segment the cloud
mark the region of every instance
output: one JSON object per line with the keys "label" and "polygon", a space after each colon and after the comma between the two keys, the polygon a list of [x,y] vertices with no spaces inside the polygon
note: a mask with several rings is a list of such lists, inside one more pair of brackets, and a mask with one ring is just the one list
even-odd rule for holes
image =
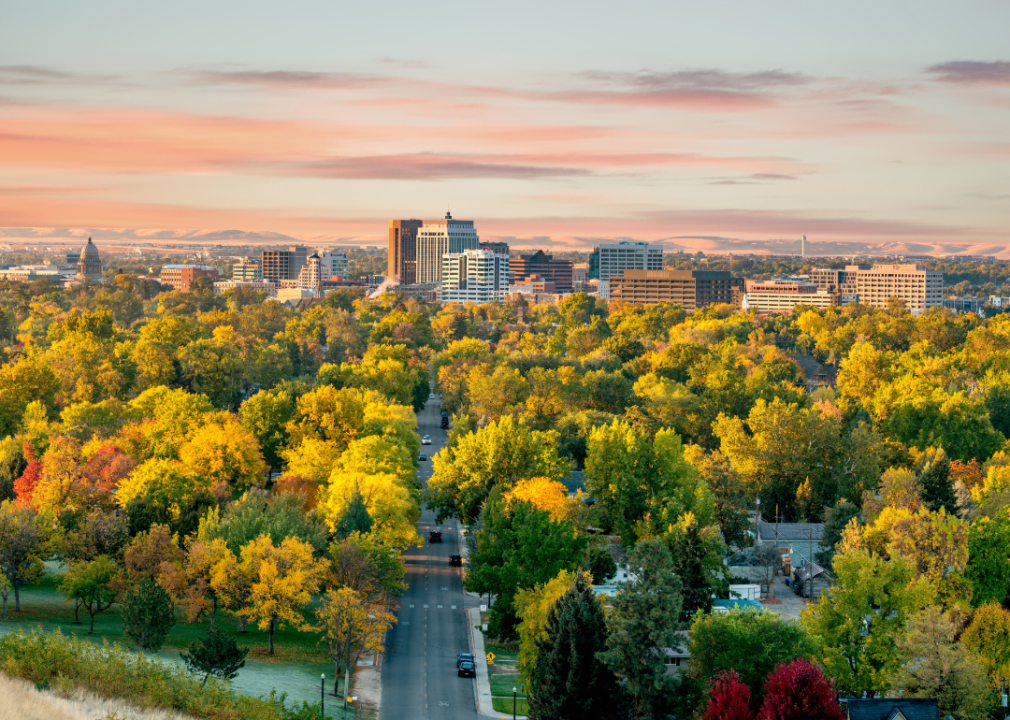
{"label": "cloud", "polygon": [[408,69],[429,69],[433,66],[426,62],[419,60],[402,59],[386,56],[378,58],[378,61],[383,64]]}
{"label": "cloud", "polygon": [[279,88],[351,89],[389,82],[390,78],[380,75],[352,73],[283,70],[265,71],[251,71],[181,70],[180,72],[188,76],[191,83],[198,85],[242,85]]}
{"label": "cloud", "polygon": [[487,158],[422,153],[412,154],[336,158],[301,164],[292,172],[319,177],[353,179],[415,180],[485,178],[526,179],[588,175],[590,171],[585,168],[505,162],[496,162]]}
{"label": "cloud", "polygon": [[0,85],[78,85],[85,84],[94,85],[121,82],[121,77],[109,75],[91,75],[68,72],[45,66],[29,65],[0,65]]}
{"label": "cloud", "polygon": [[811,83],[814,79],[802,74],[785,72],[778,70],[749,73],[734,73],[716,69],[700,69],[694,70],[667,72],[641,71],[636,73],[623,73],[592,71],[582,75],[591,80],[624,86],[642,88],[655,91],[691,91],[750,92],[785,87],[794,87]]}
{"label": "cloud", "polygon": [[931,74],[939,81],[948,83],[968,85],[1010,85],[1010,62],[1002,61],[987,62],[975,61],[954,61],[931,66],[927,69],[927,73]]}

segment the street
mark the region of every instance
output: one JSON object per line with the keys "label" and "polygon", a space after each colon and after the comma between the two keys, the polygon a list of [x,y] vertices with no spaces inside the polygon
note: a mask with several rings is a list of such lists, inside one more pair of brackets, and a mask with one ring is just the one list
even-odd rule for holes
{"label": "street", "polygon": [[[380,708],[380,720],[470,720],[478,717],[475,707],[474,680],[457,677],[455,661],[459,652],[470,652],[464,596],[461,580],[461,567],[449,567],[449,556],[459,553],[458,523],[454,520],[440,526],[435,524],[433,511],[423,510],[418,527],[426,546],[405,551],[407,591],[402,598],[397,624],[388,634],[382,670],[382,698]],[[419,434],[431,436],[432,445],[423,445],[420,451],[430,457],[440,450],[446,438],[446,431],[440,429],[440,403],[432,398],[418,416]],[[424,485],[431,474],[431,460],[420,463],[419,478]],[[427,542],[429,531],[438,529],[443,532],[443,543],[434,545]],[[469,604],[474,605],[479,601],[471,599]]]}

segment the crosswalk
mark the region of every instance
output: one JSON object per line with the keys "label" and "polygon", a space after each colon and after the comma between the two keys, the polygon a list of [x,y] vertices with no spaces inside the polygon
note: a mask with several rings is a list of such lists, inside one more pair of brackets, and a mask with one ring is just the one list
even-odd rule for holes
{"label": "crosswalk", "polygon": [[[457,610],[457,605],[451,605],[449,609],[453,610]],[[444,605],[437,605],[435,609],[444,609]],[[430,609],[428,604],[425,604],[421,607],[424,609]],[[410,609],[414,609],[416,605],[411,604],[407,606]]]}

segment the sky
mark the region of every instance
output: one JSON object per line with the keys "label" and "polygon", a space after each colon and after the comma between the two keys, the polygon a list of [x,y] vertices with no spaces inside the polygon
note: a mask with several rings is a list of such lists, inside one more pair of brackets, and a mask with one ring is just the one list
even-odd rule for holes
{"label": "sky", "polygon": [[603,239],[661,241],[668,251],[797,252],[805,234],[808,253],[1010,254],[1010,4],[1004,0],[800,2],[713,0],[706,2],[400,2],[145,2],[42,0],[0,3],[0,241],[95,236],[96,242],[183,238],[223,241],[385,244],[389,218],[452,216],[475,221],[480,238],[554,250],[587,249]]}

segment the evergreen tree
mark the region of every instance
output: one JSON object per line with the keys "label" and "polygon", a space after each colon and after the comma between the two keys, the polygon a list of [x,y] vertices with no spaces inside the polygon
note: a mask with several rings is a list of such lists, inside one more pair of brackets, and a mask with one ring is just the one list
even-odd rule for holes
{"label": "evergreen tree", "polygon": [[233,679],[244,666],[248,648],[240,648],[234,638],[218,630],[212,629],[198,642],[192,643],[189,647],[189,653],[182,653],[181,657],[189,670],[195,674],[204,674],[204,686],[211,675],[227,680]]}
{"label": "evergreen tree", "polygon": [[949,515],[956,515],[958,507],[957,500],[950,474],[950,461],[943,449],[936,447],[926,448],[916,463],[915,470],[921,490],[921,495],[924,503],[929,510],[936,511],[943,507]]}
{"label": "evergreen tree", "polygon": [[606,651],[600,657],[614,673],[625,680],[627,689],[635,696],[636,717],[661,718],[667,716],[664,707],[679,678],[666,673],[665,649],[678,647],[677,631],[684,628],[679,619],[683,602],[680,579],[674,574],[671,553],[659,539],[641,540],[628,557],[629,572],[635,577],[634,582],[624,583],[614,599]]}
{"label": "evergreen tree", "polygon": [[617,717],[619,687],[614,675],[596,656],[606,648],[607,634],[606,619],[601,604],[580,573],[572,585],[552,608],[548,616],[546,638],[537,641],[538,661],[532,671],[529,693],[530,717],[534,720],[568,720],[572,718],[591,718],[604,719]]}
{"label": "evergreen tree", "polygon": [[174,606],[168,593],[159,585],[152,580],[146,578],[132,591],[127,593],[122,602],[122,616],[126,633],[137,643],[141,652],[148,651],[155,652],[159,650],[175,622]]}
{"label": "evergreen tree", "polygon": [[366,534],[371,531],[373,522],[359,490],[357,491],[348,506],[343,516],[335,527],[335,536],[342,540],[355,532]]}

